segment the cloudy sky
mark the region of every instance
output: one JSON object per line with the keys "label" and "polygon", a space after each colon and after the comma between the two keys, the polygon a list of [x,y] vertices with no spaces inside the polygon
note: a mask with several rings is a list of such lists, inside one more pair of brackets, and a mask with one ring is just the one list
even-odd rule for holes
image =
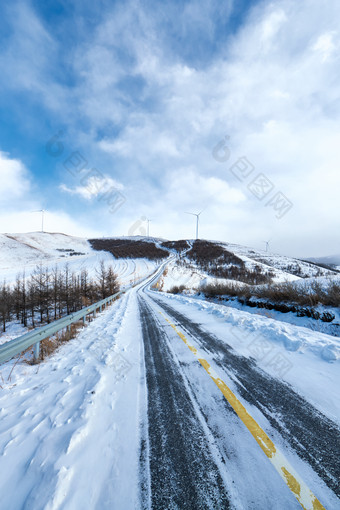
{"label": "cloudy sky", "polygon": [[195,237],[195,218],[184,212],[201,212],[200,237],[227,241],[262,248],[269,239],[272,251],[299,256],[318,256],[339,253],[340,203],[340,4],[338,0],[283,0],[267,1],[245,0],[120,0],[42,0],[14,1],[3,3],[0,24],[0,232],[36,231],[40,229],[40,214],[32,211],[46,209],[45,230],[81,235],[137,235],[146,233],[146,218],[150,218],[150,234],[171,239]]}

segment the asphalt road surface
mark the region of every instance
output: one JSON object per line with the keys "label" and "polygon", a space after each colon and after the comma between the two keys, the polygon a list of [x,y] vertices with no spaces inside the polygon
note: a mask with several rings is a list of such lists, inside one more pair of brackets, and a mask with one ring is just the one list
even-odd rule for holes
{"label": "asphalt road surface", "polygon": [[[340,474],[339,457],[335,454],[340,444],[340,435],[338,427],[280,379],[272,377],[257,367],[255,360],[238,355],[225,339],[219,338],[178,310],[173,303],[144,286],[137,292],[144,347],[145,377],[147,409],[141,452],[141,494],[144,508],[165,509],[226,509],[230,508],[279,509],[302,508],[289,486],[282,481],[231,406],[208,376],[178,335],[173,326],[187,337],[232,380],[234,392],[273,441],[309,478],[322,484],[339,497],[339,484]],[[324,508],[316,502],[314,508]]]}

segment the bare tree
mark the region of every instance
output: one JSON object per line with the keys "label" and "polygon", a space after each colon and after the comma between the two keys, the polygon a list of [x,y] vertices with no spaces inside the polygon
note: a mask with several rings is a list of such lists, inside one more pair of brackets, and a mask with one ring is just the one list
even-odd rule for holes
{"label": "bare tree", "polygon": [[1,287],[0,292],[0,317],[1,319],[3,332],[7,331],[6,330],[6,322],[10,320],[11,297],[11,293],[9,288],[5,281],[4,281]]}
{"label": "bare tree", "polygon": [[80,274],[71,271],[67,263],[62,271],[56,266],[51,270],[41,264],[36,267],[28,279],[24,272],[17,275],[15,283],[12,288],[4,282],[0,288],[0,319],[3,331],[7,330],[5,325],[12,319],[20,320],[25,327],[29,321],[34,328],[37,322],[49,322],[63,315],[69,314],[101,299],[113,294],[119,290],[118,279],[111,266],[107,269],[102,261],[98,270],[96,281],[90,278],[87,270],[83,269]]}

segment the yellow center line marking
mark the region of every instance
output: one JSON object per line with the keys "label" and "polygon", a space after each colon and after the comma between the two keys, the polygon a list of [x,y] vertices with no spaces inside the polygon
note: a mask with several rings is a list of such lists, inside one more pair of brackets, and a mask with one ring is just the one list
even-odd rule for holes
{"label": "yellow center line marking", "polygon": [[283,454],[274,444],[265,432],[257,423],[223,380],[219,378],[208,362],[202,357],[197,349],[191,345],[183,333],[179,331],[163,313],[159,312],[193,353],[211,378],[215,383],[241,420],[275,468],[281,477],[302,506],[304,510],[326,510],[320,502],[307,486],[287,460]]}

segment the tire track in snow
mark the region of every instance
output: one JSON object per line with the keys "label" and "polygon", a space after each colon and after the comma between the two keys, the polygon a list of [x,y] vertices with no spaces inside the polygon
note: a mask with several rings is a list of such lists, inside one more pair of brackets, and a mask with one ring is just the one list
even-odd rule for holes
{"label": "tire track in snow", "polygon": [[181,372],[176,364],[168,347],[165,333],[161,331],[149,307],[141,297],[139,303],[145,352],[145,359],[148,409],[148,431],[151,507],[159,509],[208,509],[229,508],[229,495],[219,470],[211,454],[209,442],[190,398],[186,391]]}
{"label": "tire track in snow", "polygon": [[190,335],[205,350],[211,354],[216,364],[231,373],[239,395],[251,405],[257,407],[267,419],[271,425],[297,453],[299,457],[306,461],[335,494],[340,498],[340,488],[338,482],[340,478],[340,467],[339,458],[333,454],[340,442],[340,432],[337,426],[296,392],[287,384],[270,376],[257,367],[254,361],[239,355],[227,344],[208,332],[166,303],[149,295],[152,299]]}

